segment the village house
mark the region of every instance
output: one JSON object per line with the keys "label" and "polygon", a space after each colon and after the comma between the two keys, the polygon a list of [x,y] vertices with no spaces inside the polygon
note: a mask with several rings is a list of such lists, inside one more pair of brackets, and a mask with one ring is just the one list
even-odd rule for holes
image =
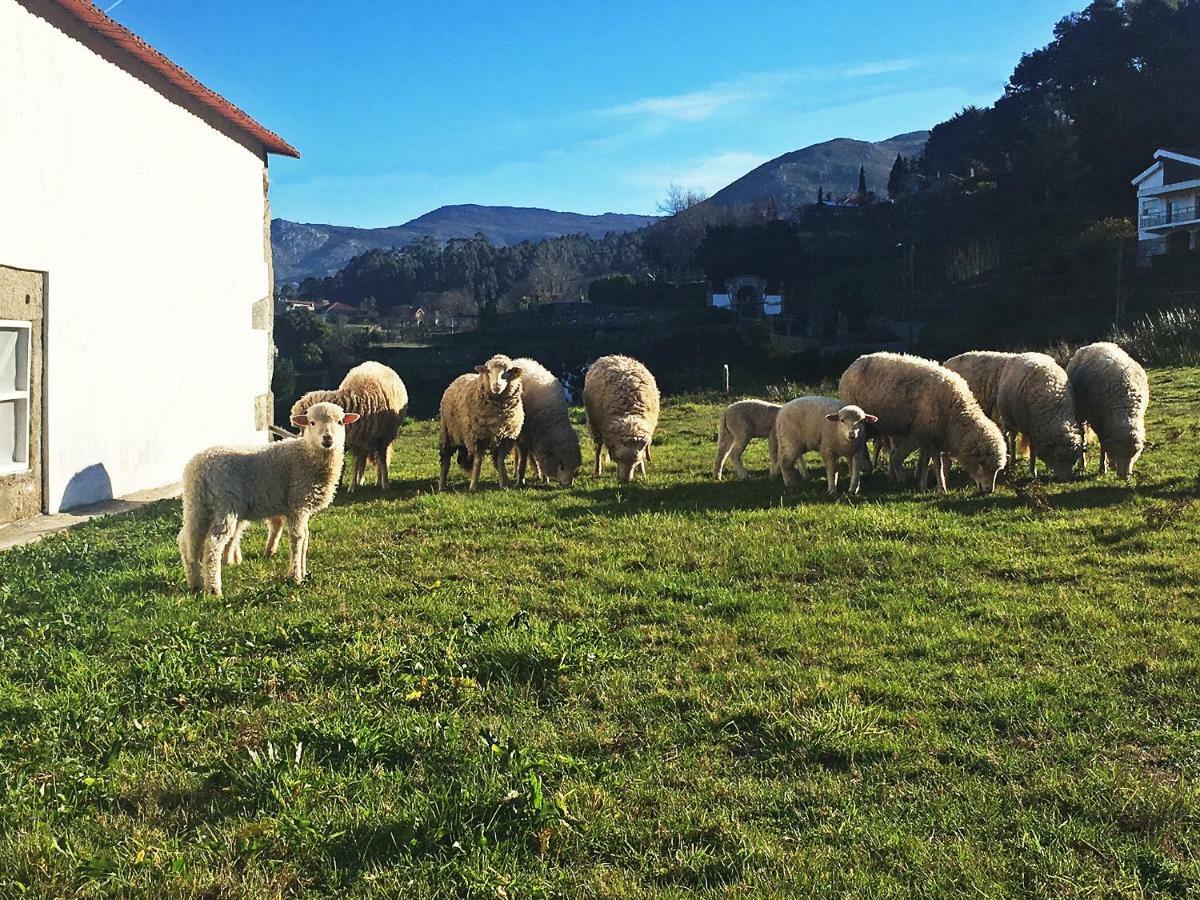
{"label": "village house", "polygon": [[270,153],[298,158],[299,152],[85,0],[0,0],[0,198],[0,523],[176,483],[188,457],[209,444],[265,442],[272,413],[273,315],[267,167]]}
{"label": "village house", "polygon": [[1131,181],[1137,190],[1138,218],[1138,261],[1147,264],[1156,256],[1200,249],[1200,152],[1160,149],[1153,155],[1156,162]]}

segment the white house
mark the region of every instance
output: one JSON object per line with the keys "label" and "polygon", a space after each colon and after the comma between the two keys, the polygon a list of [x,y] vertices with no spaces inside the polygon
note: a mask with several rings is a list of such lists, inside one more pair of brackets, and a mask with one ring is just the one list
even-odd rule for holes
{"label": "white house", "polygon": [[268,154],[299,157],[296,150],[84,0],[0,0],[0,373],[0,522],[69,508],[177,482],[188,457],[207,444],[265,442],[272,406],[272,286],[267,170]]}
{"label": "white house", "polygon": [[1138,257],[1142,261],[1171,252],[1183,252],[1200,248],[1200,154],[1160,148],[1154,155],[1155,163],[1131,181],[1137,190],[1139,237]]}

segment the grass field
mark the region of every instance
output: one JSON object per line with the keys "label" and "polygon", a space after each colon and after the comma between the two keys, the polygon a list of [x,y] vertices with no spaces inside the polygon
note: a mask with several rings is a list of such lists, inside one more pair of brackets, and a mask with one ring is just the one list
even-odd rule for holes
{"label": "grass field", "polygon": [[[246,536],[247,563],[226,573],[224,601],[185,595],[175,544],[180,506],[168,502],[0,556],[0,896],[403,897],[956,896],[1195,896],[1200,874],[1200,369],[1153,372],[1150,447],[1128,487],[1107,476],[1058,486],[1020,478],[985,498],[958,486],[947,498],[892,490],[876,475],[859,500],[828,502],[816,477],[785,497],[776,481],[710,482],[717,406],[691,397],[666,407],[649,480],[626,488],[584,474],[572,489],[488,490],[437,495],[433,424],[409,423],[398,447],[393,494],[344,496],[314,521],[308,585],[283,584],[284,559],[262,560],[263,528]],[[765,468],[765,447],[755,446],[747,462]]]}

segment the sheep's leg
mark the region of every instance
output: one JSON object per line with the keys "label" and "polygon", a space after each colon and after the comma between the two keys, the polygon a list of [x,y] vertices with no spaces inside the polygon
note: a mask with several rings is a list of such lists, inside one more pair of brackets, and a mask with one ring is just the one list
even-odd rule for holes
{"label": "sheep's leg", "polygon": [[225,548],[223,559],[224,565],[237,565],[241,563],[243,559],[241,548],[241,542],[243,534],[248,526],[249,522],[244,520],[240,520],[237,525],[233,536]]}
{"label": "sheep's leg", "polygon": [[208,530],[204,550],[204,585],[206,592],[218,597],[222,596],[222,563],[226,544],[232,539],[237,527],[237,518],[232,514],[227,514],[215,520]]}
{"label": "sheep's leg", "polygon": [[452,458],[454,454],[453,449],[447,449],[443,448],[440,452],[440,463],[441,461],[439,480],[439,490],[444,492],[447,487],[447,480]]}
{"label": "sheep's leg", "polygon": [[768,435],[769,465],[769,476],[772,477],[780,473],[779,453],[778,440],[776,431],[772,428]]}
{"label": "sheep's leg", "polygon": [[722,428],[713,469],[713,479],[720,481],[722,478],[724,465],[728,459],[733,449],[733,443],[732,438],[728,433],[724,427]]}
{"label": "sheep's leg", "polygon": [[1029,468],[1031,477],[1037,477],[1037,454],[1032,444],[1029,444]]}
{"label": "sheep's leg", "polygon": [[743,454],[748,443],[747,439],[738,439],[734,444],[732,457],[735,470],[740,480],[745,480],[750,475],[743,462]]}
{"label": "sheep's leg", "polygon": [[930,454],[926,449],[922,448],[919,453],[916,474],[917,482],[919,491],[924,492],[929,489],[930,461]]}
{"label": "sheep's leg", "polygon": [[297,584],[301,584],[306,576],[306,558],[308,534],[308,516],[302,513],[288,517],[290,545],[290,561],[288,577]]}
{"label": "sheep's leg", "polygon": [[595,461],[594,472],[596,476],[601,476],[603,473],[604,451],[603,444],[597,440],[595,442]]}
{"label": "sheep's leg", "polygon": [[847,492],[851,495],[857,495],[860,490],[860,485],[865,462],[869,466],[869,457],[865,449],[861,452],[852,454],[849,461],[850,467],[850,480]]}
{"label": "sheep's leg", "polygon": [[799,456],[789,449],[779,449],[778,466],[785,488],[791,488],[797,485],[800,480],[797,471],[797,463],[803,464],[803,456]]}
{"label": "sheep's leg", "polygon": [[509,477],[506,463],[511,447],[507,445],[502,444],[494,449],[492,454],[493,462],[497,472],[500,488],[506,490],[509,486]]}
{"label": "sheep's leg", "polygon": [[1107,474],[1108,468],[1108,454],[1102,442],[1101,441],[1099,449],[1099,474],[1103,475]]}
{"label": "sheep's leg", "polygon": [[837,492],[838,475],[837,466],[837,457],[831,453],[821,453],[825,463],[827,486],[827,493],[831,496],[835,496]]}
{"label": "sheep's leg", "polygon": [[377,485],[381,490],[386,491],[389,487],[390,465],[392,457],[392,445],[389,443],[382,451],[376,455],[377,477]]}
{"label": "sheep's leg", "polygon": [[177,540],[189,591],[199,591],[203,585],[203,559],[205,539],[205,533],[193,523],[186,522],[180,532]]}
{"label": "sheep's leg", "polygon": [[931,462],[936,466],[936,472],[938,489],[941,494],[948,494],[947,479],[947,474],[948,466],[942,454],[935,452]]}
{"label": "sheep's leg", "polygon": [[526,475],[529,459],[529,453],[528,449],[518,445],[517,450],[517,483],[518,487],[525,486],[526,480]]}
{"label": "sheep's leg", "polygon": [[469,491],[473,492],[477,490],[478,481],[480,476],[483,460],[483,453],[477,449],[472,458],[472,466],[469,481]]}
{"label": "sheep's leg", "polygon": [[272,557],[276,554],[280,540],[282,536],[285,520],[283,517],[274,517],[269,520],[268,536],[265,553],[268,558]]}

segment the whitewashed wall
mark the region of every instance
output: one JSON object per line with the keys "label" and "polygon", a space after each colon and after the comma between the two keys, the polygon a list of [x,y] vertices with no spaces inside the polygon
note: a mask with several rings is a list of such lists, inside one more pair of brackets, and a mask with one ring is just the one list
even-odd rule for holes
{"label": "whitewashed wall", "polygon": [[48,505],[52,511],[176,482],[189,455],[210,444],[263,442],[266,433],[256,432],[254,398],[268,390],[268,334],[252,328],[252,305],[270,292],[263,240],[263,159],[10,0],[0,2],[0,264],[48,271],[47,431]]}

